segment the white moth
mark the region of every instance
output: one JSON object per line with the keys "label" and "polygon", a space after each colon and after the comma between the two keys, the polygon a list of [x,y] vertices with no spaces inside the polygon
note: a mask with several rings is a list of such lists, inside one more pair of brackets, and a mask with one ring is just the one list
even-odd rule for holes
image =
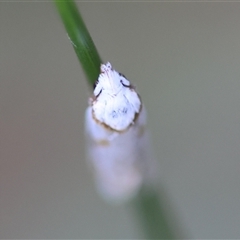
{"label": "white moth", "polygon": [[144,131],[146,122],[146,114],[139,95],[126,77],[113,69],[110,63],[101,64],[100,70],[101,72],[94,86],[93,98],[89,100],[90,105],[86,111],[85,126],[88,139],[88,154],[92,167],[93,165],[94,174],[97,186],[100,193],[105,199],[119,201],[128,199],[135,195],[141,186],[145,176],[149,169],[146,162],[146,151],[148,140]]}

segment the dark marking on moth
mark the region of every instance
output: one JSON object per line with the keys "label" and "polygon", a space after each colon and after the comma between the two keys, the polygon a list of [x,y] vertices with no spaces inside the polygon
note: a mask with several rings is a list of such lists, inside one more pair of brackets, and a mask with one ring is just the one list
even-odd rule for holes
{"label": "dark marking on moth", "polygon": [[98,79],[94,82],[93,87],[93,89],[95,89],[99,81]]}
{"label": "dark marking on moth", "polygon": [[121,76],[127,79],[125,75],[121,73],[119,73],[119,76]]}
{"label": "dark marking on moth", "polygon": [[128,111],[128,109],[127,108],[123,108],[122,111],[122,113],[126,114]]}
{"label": "dark marking on moth", "polygon": [[111,114],[113,118],[117,118],[117,114],[118,115],[116,111],[112,111],[112,114]]}
{"label": "dark marking on moth", "polygon": [[122,80],[120,80],[121,84],[125,87],[129,88],[131,86],[129,85],[124,84]]}
{"label": "dark marking on moth", "polygon": [[96,100],[102,92],[102,88],[99,93],[98,94],[97,96],[96,94]]}

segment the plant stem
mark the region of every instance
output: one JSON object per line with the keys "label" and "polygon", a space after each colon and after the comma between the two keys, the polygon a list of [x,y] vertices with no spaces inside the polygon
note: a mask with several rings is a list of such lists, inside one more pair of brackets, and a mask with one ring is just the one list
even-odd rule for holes
{"label": "plant stem", "polygon": [[167,218],[166,204],[160,199],[159,194],[156,190],[149,187],[143,187],[136,198],[132,200],[133,208],[136,213],[138,220],[142,227],[143,232],[146,239],[175,239],[175,234],[176,234],[175,230],[172,225],[170,228],[170,223],[168,217]]}
{"label": "plant stem", "polygon": [[57,8],[65,27],[76,54],[81,64],[86,75],[90,85],[93,85],[98,76],[101,62],[101,58],[100,57],[89,33],[80,14],[74,1],[70,0],[64,1],[55,0],[55,4]]}

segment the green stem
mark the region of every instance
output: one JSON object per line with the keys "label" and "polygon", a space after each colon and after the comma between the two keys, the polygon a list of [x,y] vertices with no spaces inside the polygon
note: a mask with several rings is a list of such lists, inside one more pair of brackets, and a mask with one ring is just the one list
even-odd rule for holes
{"label": "green stem", "polygon": [[82,66],[85,73],[90,84],[91,85],[94,83],[98,76],[101,62],[101,59],[89,33],[80,14],[74,1],[70,0],[64,1],[55,0],[55,4],[61,17],[71,42],[74,48],[76,54]]}
{"label": "green stem", "polygon": [[171,226],[170,222],[167,215],[166,205],[161,199],[158,192],[150,187],[143,187],[136,198],[132,200],[133,208],[136,212],[136,215],[140,224],[141,224],[145,239],[175,239],[176,231],[173,226]]}

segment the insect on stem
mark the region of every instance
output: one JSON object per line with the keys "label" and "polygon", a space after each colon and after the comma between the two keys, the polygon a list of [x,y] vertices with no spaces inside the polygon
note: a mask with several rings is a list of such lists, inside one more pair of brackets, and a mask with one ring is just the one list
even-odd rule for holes
{"label": "insect on stem", "polygon": [[146,176],[149,171],[147,160],[150,157],[146,155],[148,142],[148,138],[145,131],[146,119],[146,112],[139,95],[132,86],[127,78],[113,69],[109,62],[100,66],[101,72],[94,86],[93,97],[90,101],[90,104],[86,111],[85,124],[86,130],[86,134],[88,138],[88,156],[94,171],[95,178],[98,189],[101,195],[107,199],[118,201],[129,199],[136,194],[143,183]]}

